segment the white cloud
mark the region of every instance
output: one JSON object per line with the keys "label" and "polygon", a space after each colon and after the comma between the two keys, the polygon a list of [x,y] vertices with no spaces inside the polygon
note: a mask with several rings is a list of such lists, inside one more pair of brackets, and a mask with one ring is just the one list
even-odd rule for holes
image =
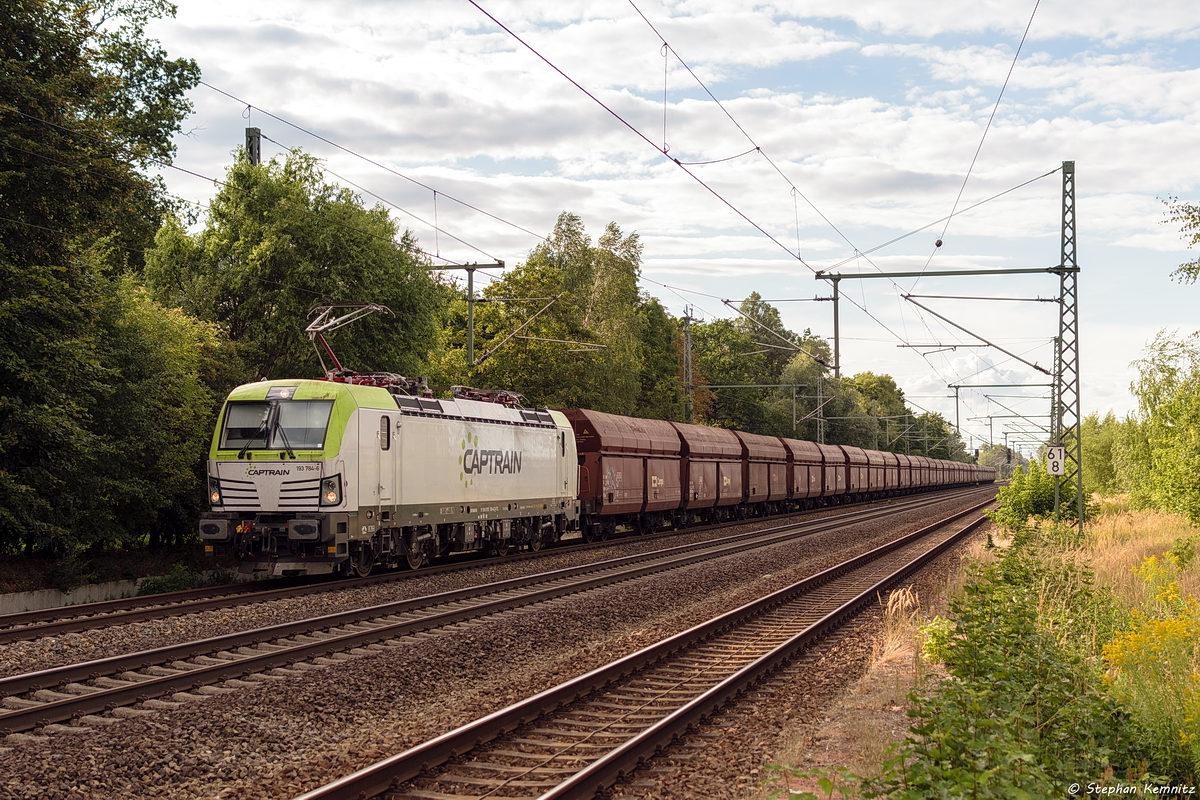
{"label": "white cloud", "polygon": [[[947,10],[927,0],[871,1],[836,8],[808,1],[748,5],[730,0],[688,0],[637,4],[722,101],[722,110],[669,59],[665,138],[662,100],[664,60],[658,39],[626,2],[483,2],[487,8],[645,135],[646,143],[466,3],[369,1],[347,4],[183,0],[178,19],[153,28],[171,54],[196,57],[210,83],[438,190],[437,217],[442,229],[511,264],[521,261],[563,209],[579,213],[595,236],[609,220],[644,237],[648,279],[733,300],[753,290],[775,298],[804,298],[830,291],[783,251],[797,247],[815,268],[900,270],[1048,266],[1059,261],[1061,175],[1055,173],[955,218],[935,249],[973,158],[1031,7],[981,0]],[[1077,165],[1085,397],[1128,408],[1126,370],[1154,325],[1192,320],[1196,287],[1181,288],[1166,276],[1187,254],[1156,197],[1200,190],[1200,154],[1194,146],[1200,83],[1194,52],[1195,14],[1179,1],[1137,7],[1106,0],[1082,14],[1076,6],[1043,6],[957,207],[962,210],[1073,160]],[[911,393],[931,394],[992,362],[1007,379],[1030,379],[1037,373],[992,351],[959,350],[923,355],[895,344],[941,337],[962,344],[971,338],[900,301],[889,281],[843,282],[843,359],[847,372],[890,372]],[[260,113],[203,88],[196,90],[195,136],[179,139],[179,165],[219,178],[249,123],[277,141],[322,155],[333,170],[428,221],[397,214],[427,248],[462,261],[483,257],[430,229],[434,194],[325,145]],[[945,302],[937,310],[1003,345],[1008,333],[1036,351],[1056,332],[1053,312],[1034,304]],[[920,293],[1049,296],[1058,285],[1042,277],[1004,282],[923,279]],[[781,304],[787,325],[831,335],[830,303]],[[753,146],[725,115],[727,110],[765,153],[688,169],[712,188],[713,194],[655,150],[665,140],[681,162],[729,158]],[[711,298],[647,286],[678,314],[687,298],[714,314],[723,309]],[[171,189],[199,201],[212,196],[211,182],[168,172]],[[454,196],[533,232],[528,234],[451,202]],[[928,228],[868,256],[855,254],[923,226]],[[743,220],[730,204],[766,230],[774,241]]]}

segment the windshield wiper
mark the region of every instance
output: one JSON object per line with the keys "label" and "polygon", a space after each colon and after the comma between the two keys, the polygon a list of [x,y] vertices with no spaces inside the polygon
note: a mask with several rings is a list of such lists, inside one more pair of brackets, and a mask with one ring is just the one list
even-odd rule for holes
{"label": "windshield wiper", "polygon": [[275,430],[281,438],[285,449],[290,459],[295,460],[296,456],[293,451],[288,440],[285,430],[282,424],[279,424],[277,419]]}
{"label": "windshield wiper", "polygon": [[[238,454],[238,458],[242,459],[246,457],[247,452],[256,439],[261,435],[266,433],[268,429],[268,419],[264,419],[254,434],[247,441]],[[268,444],[266,438],[264,438],[264,444]]]}

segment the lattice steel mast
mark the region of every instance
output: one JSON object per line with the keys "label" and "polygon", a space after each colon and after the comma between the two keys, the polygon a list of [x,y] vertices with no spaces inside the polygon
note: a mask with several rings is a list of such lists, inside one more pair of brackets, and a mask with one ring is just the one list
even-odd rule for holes
{"label": "lattice steel mast", "polygon": [[1055,519],[1061,519],[1061,503],[1072,499],[1063,497],[1062,486],[1074,487],[1075,525],[1082,529],[1084,503],[1082,479],[1078,305],[1077,285],[1079,268],[1076,259],[1075,166],[1073,161],[1063,161],[1061,261],[1058,270],[1060,277],[1060,325],[1055,347],[1054,390],[1054,407],[1052,415],[1052,443],[1065,447],[1064,474],[1055,478]]}

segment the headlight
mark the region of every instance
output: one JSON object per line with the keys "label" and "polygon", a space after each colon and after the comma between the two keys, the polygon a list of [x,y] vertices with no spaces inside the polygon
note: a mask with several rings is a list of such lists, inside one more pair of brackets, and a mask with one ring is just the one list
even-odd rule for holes
{"label": "headlight", "polygon": [[325,478],[321,481],[320,496],[320,506],[335,506],[340,504],[342,492],[340,474]]}
{"label": "headlight", "polygon": [[217,506],[222,504],[222,499],[220,489],[220,484],[219,479],[210,476],[208,480],[209,492],[209,500],[211,505]]}

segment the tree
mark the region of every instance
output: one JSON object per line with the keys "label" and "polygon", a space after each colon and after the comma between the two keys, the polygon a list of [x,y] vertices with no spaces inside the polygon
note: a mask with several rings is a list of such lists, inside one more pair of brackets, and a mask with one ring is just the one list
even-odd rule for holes
{"label": "tree", "polygon": [[778,309],[763,300],[758,292],[753,291],[739,306],[740,315],[735,321],[738,328],[752,344],[755,350],[766,350],[762,353],[763,373],[764,378],[777,378],[794,353],[787,346],[795,341],[797,336],[784,326]]}
{"label": "tree", "polygon": [[107,466],[100,457],[107,434],[93,413],[112,391],[113,365],[105,362],[103,314],[116,291],[105,275],[113,251],[135,252],[147,243],[165,203],[158,184],[138,172],[150,158],[170,159],[172,136],[189,107],[184,92],[195,85],[200,73],[192,61],[170,59],[142,33],[148,19],[175,12],[171,4],[149,0],[74,2],[70,0],[11,0],[0,17],[0,256],[0,547],[66,549],[94,524],[107,524],[113,510],[96,479]]}
{"label": "tree", "polygon": [[174,6],[161,0],[106,0],[88,3],[65,0],[11,0],[0,18],[0,99],[0,259],[16,264],[65,266],[68,259],[104,241],[110,247],[141,249],[153,236],[165,204],[160,185],[137,171],[152,161],[168,162],[174,150],[172,137],[191,107],[185,93],[199,81],[199,69],[192,60],[169,59],[156,42],[145,39],[143,28],[152,17],[174,16]]}
{"label": "tree", "polygon": [[113,297],[101,311],[98,357],[110,369],[103,398],[91,409],[97,472],[94,481],[104,504],[85,531],[77,531],[77,539],[94,542],[135,541],[146,535],[152,547],[170,540],[180,543],[192,533],[204,494],[205,459],[217,409],[226,388],[219,376],[226,351],[215,326],[153,302],[146,289],[127,277],[117,283]]}
{"label": "tree", "polygon": [[436,321],[443,298],[410,232],[400,233],[384,207],[365,208],[356,194],[325,182],[317,158],[295,151],[285,159],[252,166],[243,156],[229,169],[224,186],[212,202],[204,230],[192,237],[176,219],[163,226],[147,259],[145,277],[157,300],[217,325],[237,349],[249,377],[308,377],[319,373],[319,362],[303,332],[311,306],[331,302],[374,302],[390,307],[393,316],[375,316],[329,338],[344,366],[359,371],[388,371],[412,375],[421,374],[436,337]]}
{"label": "tree", "polygon": [[870,371],[857,374],[846,382],[857,389],[871,405],[874,414],[879,417],[896,417],[911,413],[906,405],[903,392],[890,375],[876,375]]}
{"label": "tree", "polygon": [[691,421],[684,419],[683,384],[681,351],[682,345],[682,334],[676,322],[657,299],[643,295],[637,309],[641,339],[640,395],[635,415],[640,417],[678,421]]}
{"label": "tree", "polygon": [[700,418],[705,424],[755,433],[767,433],[771,427],[771,415],[765,402],[775,391],[770,388],[752,388],[758,385],[776,384],[768,368],[768,361],[753,342],[748,329],[734,320],[717,319],[706,323],[694,323],[692,327],[693,362],[705,376],[707,385],[714,386],[712,404]]}
{"label": "tree", "polygon": [[1111,494],[1121,490],[1114,459],[1114,449],[1118,441],[1119,429],[1123,423],[1110,411],[1102,418],[1096,413],[1089,414],[1082,420],[1080,430],[1082,457],[1083,483],[1087,491]]}
{"label": "tree", "polygon": [[1007,447],[1001,444],[983,445],[979,450],[979,454],[976,463],[982,466],[991,466],[997,470],[997,477],[1003,479],[1011,476],[1016,468],[1028,469],[1029,462],[1020,452]]}
{"label": "tree", "polygon": [[1186,515],[1194,524],[1200,523],[1200,484],[1195,477],[1200,474],[1200,334],[1194,333],[1186,337],[1160,332],[1148,347],[1145,357],[1135,363],[1141,375],[1131,388],[1138,400],[1142,419],[1140,431],[1145,437],[1145,445],[1140,447],[1134,441],[1127,461],[1117,469],[1132,480],[1131,490],[1136,501],[1169,511]]}
{"label": "tree", "polygon": [[[1183,237],[1187,241],[1189,249],[1200,243],[1200,206],[1181,201],[1175,197],[1170,197],[1165,202],[1168,207],[1168,221],[1180,225]],[[1171,274],[1183,283],[1194,283],[1200,275],[1200,257],[1181,265]]]}
{"label": "tree", "polygon": [[[530,253],[528,259],[484,290],[484,303],[476,312],[476,357],[490,356],[473,370],[468,370],[461,349],[465,334],[465,301],[450,320],[455,329],[447,338],[452,348],[441,360],[441,376],[465,382],[517,391],[536,404],[558,407],[584,407],[619,414],[633,414],[638,410],[646,365],[642,323],[649,320],[660,326],[656,336],[662,340],[665,317],[653,319],[654,312],[642,315],[637,284],[643,249],[636,233],[625,234],[611,221],[594,246],[578,216],[563,211],[550,235]],[[645,377],[657,384],[664,380],[660,364]]]}
{"label": "tree", "polygon": [[843,404],[831,399],[833,395],[830,390],[834,388],[827,364],[832,363],[832,350],[827,341],[815,336],[808,329],[794,340],[802,352],[797,352],[790,358],[780,374],[778,383],[787,385],[775,391],[772,403],[777,412],[784,415],[787,422],[786,432],[778,435],[810,441],[820,441],[823,435],[825,442],[833,442],[827,423],[824,435],[819,421],[829,416],[844,416],[829,409],[834,404],[840,413]]}
{"label": "tree", "polygon": [[589,372],[598,353],[568,342],[595,342],[593,334],[582,327],[582,313],[572,294],[564,289],[564,272],[552,259],[532,256],[485,289],[475,314],[475,351],[477,366],[469,369],[465,357],[466,300],[456,301],[452,310],[450,345],[443,358],[438,382],[465,383],[486,388],[500,388],[518,392],[536,405],[554,407],[591,407]]}
{"label": "tree", "polygon": [[[1013,470],[1011,483],[1001,488],[997,496],[998,507],[985,512],[985,516],[1008,531],[1017,532],[1027,527],[1031,519],[1049,519],[1054,515],[1055,495],[1055,479],[1047,474],[1040,459],[1034,459],[1030,464],[1027,472],[1019,466]],[[1067,519],[1073,519],[1077,510],[1073,503],[1060,503],[1060,514]]]}

